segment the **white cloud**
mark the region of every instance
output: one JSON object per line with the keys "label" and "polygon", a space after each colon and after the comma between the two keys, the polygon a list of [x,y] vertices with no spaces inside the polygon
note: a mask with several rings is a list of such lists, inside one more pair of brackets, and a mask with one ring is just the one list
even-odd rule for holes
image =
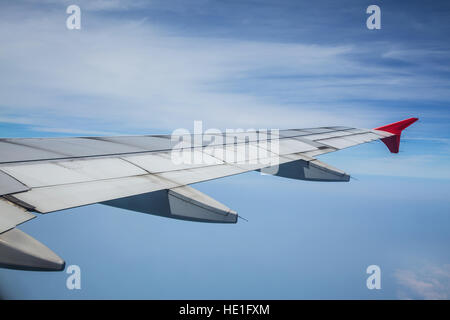
{"label": "white cloud", "polygon": [[429,299],[433,300],[440,299],[450,299],[450,265],[444,265],[440,266],[430,266],[417,270],[396,270],[395,277],[399,286],[398,293],[398,297],[402,299]]}
{"label": "white cloud", "polygon": [[[138,126],[167,127],[180,126],[183,120],[205,119],[217,127],[232,122],[236,125],[267,125],[271,123],[285,125],[287,120],[297,119],[301,124],[320,115],[321,111],[308,111],[300,112],[274,104],[270,97],[261,97],[243,92],[220,90],[221,82],[242,83],[241,79],[254,70],[263,70],[267,60],[270,68],[276,69],[303,68],[307,72],[314,72],[313,64],[331,66],[332,61],[343,52],[346,48],[326,48],[298,45],[289,45],[183,38],[159,35],[138,23],[124,23],[93,31],[83,30],[76,35],[57,27],[54,20],[29,22],[23,25],[9,25],[1,30],[15,29],[14,36],[8,36],[5,30],[1,38],[7,38],[8,45],[0,54],[1,64],[4,71],[0,80],[4,118],[9,114],[23,118],[27,114],[38,123],[54,124],[55,116],[66,118],[72,117],[101,118],[107,122],[126,121]],[[35,23],[39,27],[33,29]]]}
{"label": "white cloud", "polygon": [[[83,8],[83,10],[96,11],[101,11],[110,10],[114,11],[119,10],[124,10],[140,8],[144,7],[149,4],[149,1],[141,0],[79,0],[75,1],[71,0],[40,0],[38,5],[53,5],[62,7],[66,7],[70,5],[75,4]],[[23,2],[31,4],[36,5],[36,0],[22,0]]]}
{"label": "white cloud", "polygon": [[46,127],[38,126],[36,127],[31,127],[30,130],[40,132],[47,132],[58,133],[73,134],[85,136],[105,136],[124,135],[123,131],[119,133],[117,132],[103,131],[90,130],[74,129],[66,128],[50,127]]}
{"label": "white cloud", "polygon": [[[190,127],[195,119],[203,120],[208,127],[297,127],[334,124],[364,126],[384,122],[376,109],[341,101],[384,98],[389,99],[411,99],[423,97],[423,93],[410,89],[422,84],[423,79],[412,80],[405,76],[395,75],[387,68],[364,65],[355,60],[353,54],[361,53],[361,49],[350,46],[331,46],[234,40],[230,39],[186,37],[181,34],[174,35],[147,21],[116,20],[93,12],[83,16],[82,31],[65,30],[64,20],[66,16],[64,11],[41,11],[23,13],[15,11],[0,21],[0,38],[4,44],[0,53],[0,93],[2,97],[0,116],[10,121],[14,119],[48,127],[60,127],[62,122],[71,130],[100,131],[131,131],[138,129],[152,128],[169,130],[179,127]],[[448,90],[437,87],[426,93],[431,97],[450,98]],[[130,2],[114,1],[109,4],[122,8]],[[90,4],[101,8],[105,1],[95,1]]]}

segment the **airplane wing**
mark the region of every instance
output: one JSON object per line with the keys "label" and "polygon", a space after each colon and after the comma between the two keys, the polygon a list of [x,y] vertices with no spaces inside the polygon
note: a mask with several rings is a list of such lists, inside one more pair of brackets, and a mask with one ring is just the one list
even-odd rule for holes
{"label": "airplane wing", "polygon": [[52,138],[28,138],[0,139],[0,266],[17,269],[40,270],[63,270],[65,264],[63,260],[40,242],[19,230],[17,226],[36,217],[35,213],[42,214],[96,203],[183,220],[219,223],[237,223],[238,214],[219,202],[189,186],[195,183],[256,170],[266,173],[294,179],[316,181],[349,181],[349,175],[316,159],[318,155],[377,140],[384,142],[392,153],[398,153],[401,131],[419,119],[411,118],[372,130],[346,127],[328,127],[271,131],[204,133],[202,137],[181,135],[177,136],[161,135],[104,137]]}

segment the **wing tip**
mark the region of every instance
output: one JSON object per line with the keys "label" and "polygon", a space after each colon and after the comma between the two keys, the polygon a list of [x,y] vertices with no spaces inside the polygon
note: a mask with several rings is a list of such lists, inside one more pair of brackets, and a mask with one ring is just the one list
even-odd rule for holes
{"label": "wing tip", "polygon": [[420,119],[416,117],[413,117],[399,121],[379,127],[373,129],[387,132],[395,134],[401,134],[401,131],[408,127],[415,122],[419,120]]}
{"label": "wing tip", "polygon": [[413,117],[406,119],[386,125],[379,127],[373,129],[390,133],[394,135],[381,139],[382,142],[387,146],[391,153],[398,153],[399,151],[400,139],[402,131],[411,125],[420,119],[416,117]]}

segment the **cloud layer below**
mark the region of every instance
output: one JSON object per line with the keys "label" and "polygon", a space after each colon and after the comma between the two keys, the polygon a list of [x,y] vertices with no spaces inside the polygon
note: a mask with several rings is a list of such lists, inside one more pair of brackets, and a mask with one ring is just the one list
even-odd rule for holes
{"label": "cloud layer below", "polygon": [[441,266],[430,266],[415,270],[397,270],[395,277],[400,287],[398,293],[398,297],[402,299],[425,299],[432,300],[441,299],[445,300],[450,299],[450,265],[443,265]]}

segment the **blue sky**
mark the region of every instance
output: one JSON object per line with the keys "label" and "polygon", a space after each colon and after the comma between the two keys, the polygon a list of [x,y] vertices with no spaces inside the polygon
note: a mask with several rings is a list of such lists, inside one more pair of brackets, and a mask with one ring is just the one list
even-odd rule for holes
{"label": "blue sky", "polygon": [[[81,265],[83,290],[70,292],[65,286],[66,274],[0,270],[0,295],[12,298],[440,298],[450,298],[449,214],[450,144],[449,124],[450,80],[450,4],[445,1],[377,1],[203,1],[46,1],[1,2],[0,7],[0,137],[170,133],[181,126],[192,130],[193,120],[203,120],[205,128],[296,128],[326,125],[344,125],[370,128],[413,116],[421,120],[405,131],[399,155],[391,155],[381,143],[370,143],[319,158],[350,173],[357,179],[346,184],[294,181],[252,173],[200,184],[196,187],[242,214],[251,221],[225,226],[177,221],[96,205],[43,215],[20,228],[40,240],[72,264]],[[66,6],[75,3],[82,9],[82,30],[70,31],[65,28]],[[382,267],[382,290],[367,290],[365,269],[372,263]],[[381,6],[382,30],[367,30],[365,9],[371,4]]]}

